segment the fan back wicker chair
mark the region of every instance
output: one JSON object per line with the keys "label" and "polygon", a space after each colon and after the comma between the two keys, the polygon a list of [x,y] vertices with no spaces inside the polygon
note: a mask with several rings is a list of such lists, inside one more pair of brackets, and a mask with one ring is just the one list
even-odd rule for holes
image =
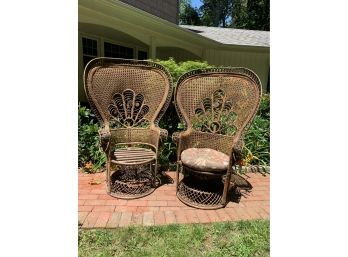
{"label": "fan back wicker chair", "polygon": [[[256,74],[245,68],[212,68],[190,71],[179,78],[175,94],[176,109],[185,129],[183,132],[173,134],[173,141],[178,145],[177,152],[178,163],[176,174],[177,196],[181,201],[190,206],[205,209],[215,209],[225,207],[227,203],[230,190],[234,188],[236,176],[233,167],[241,156],[243,134],[250,124],[258,109],[261,97],[261,83]],[[179,172],[183,173],[183,178],[179,181]]]}
{"label": "fan back wicker chair", "polygon": [[110,58],[95,58],[86,65],[84,75],[84,81],[85,91],[91,107],[101,124],[100,134],[101,146],[107,157],[106,169],[107,191],[111,196],[128,199],[138,198],[152,193],[155,189],[157,170],[157,161],[159,142],[167,137],[167,131],[158,127],[159,121],[169,105],[172,95],[172,80],[170,75],[164,67],[153,62]]}

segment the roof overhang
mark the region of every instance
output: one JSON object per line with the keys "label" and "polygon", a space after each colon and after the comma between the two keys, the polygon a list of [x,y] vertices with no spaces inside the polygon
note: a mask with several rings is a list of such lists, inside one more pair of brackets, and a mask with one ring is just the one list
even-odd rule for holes
{"label": "roof overhang", "polygon": [[96,1],[88,0],[79,0],[79,22],[80,20],[80,10],[88,10],[91,12],[97,12],[105,17],[114,18],[127,24],[141,28],[141,30],[150,34],[155,33],[161,35],[165,35],[166,37],[181,41],[187,44],[196,45],[200,47],[224,50],[230,50],[231,48],[240,50],[253,51],[269,51],[269,47],[225,44],[210,39],[170,22],[151,14],[132,6],[117,0],[100,0]]}

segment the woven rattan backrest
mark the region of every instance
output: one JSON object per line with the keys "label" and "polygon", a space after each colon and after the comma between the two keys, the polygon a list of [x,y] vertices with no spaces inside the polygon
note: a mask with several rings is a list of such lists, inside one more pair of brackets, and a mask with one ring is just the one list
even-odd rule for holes
{"label": "woven rattan backrest", "polygon": [[90,104],[98,119],[103,125],[121,127],[135,127],[151,125],[158,125],[159,120],[169,105],[172,94],[172,81],[170,75],[163,66],[152,62],[111,58],[96,58],[89,62],[85,68],[84,79],[85,91]]}
{"label": "woven rattan backrest", "polygon": [[183,75],[178,81],[175,95],[175,99],[177,111],[186,128],[201,131],[213,133],[233,135],[239,131],[243,131],[247,127],[257,111],[260,102],[261,92],[261,84],[259,78],[250,70],[243,68],[209,68],[211,69],[194,70]]}

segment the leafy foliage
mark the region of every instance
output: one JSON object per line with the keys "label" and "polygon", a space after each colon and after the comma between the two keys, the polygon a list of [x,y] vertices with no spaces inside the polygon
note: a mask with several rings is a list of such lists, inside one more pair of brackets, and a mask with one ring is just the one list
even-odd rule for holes
{"label": "leafy foliage", "polygon": [[106,158],[105,154],[100,150],[99,145],[99,137],[98,132],[99,128],[99,124],[95,122],[94,117],[95,117],[91,110],[86,107],[79,104],[78,109],[78,165],[83,168],[87,172],[95,172],[102,168],[105,164]]}
{"label": "leafy foliage", "polygon": [[207,26],[211,26],[218,27],[218,26],[225,27],[227,26],[230,19],[231,14],[232,10],[232,4],[233,0],[202,0],[202,7],[201,5],[200,10],[201,12],[203,25]]}
{"label": "leafy foliage", "polygon": [[232,22],[231,26],[235,28],[244,29],[257,30],[261,30],[270,31],[270,4],[269,0],[234,0],[232,11]]}
{"label": "leafy foliage", "polygon": [[244,136],[244,143],[245,143],[243,151],[243,165],[257,164],[258,165],[270,165],[270,99],[269,95],[264,95],[262,98],[259,110],[251,125]]}
{"label": "leafy foliage", "polygon": [[179,22],[180,24],[193,25],[201,25],[202,23],[199,14],[199,10],[191,6],[191,1],[187,0],[183,0],[185,1],[180,1],[180,5]]}
{"label": "leafy foliage", "polygon": [[167,59],[169,60],[156,60],[156,62],[162,65],[166,68],[167,68],[171,75],[173,79],[173,84],[175,85],[180,76],[189,71],[196,69],[200,69],[213,67],[214,66],[208,64],[206,61],[202,62],[203,61],[187,61],[178,63],[172,58]]}
{"label": "leafy foliage", "polygon": [[185,0],[181,2],[180,9],[180,24],[209,26],[220,27],[231,27],[241,29],[257,30],[270,31],[270,0],[202,0],[202,6],[198,9],[192,8],[190,0]]}

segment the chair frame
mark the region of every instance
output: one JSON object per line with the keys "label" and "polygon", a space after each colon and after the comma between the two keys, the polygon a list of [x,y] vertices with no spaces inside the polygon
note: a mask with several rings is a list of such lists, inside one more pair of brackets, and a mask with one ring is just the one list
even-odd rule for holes
{"label": "chair frame", "polygon": [[[111,176],[117,171],[113,171],[112,166],[114,163],[119,168],[130,166],[137,167],[148,164],[150,165],[150,172],[154,169],[153,182],[156,180],[158,164],[158,150],[160,142],[168,137],[168,132],[164,129],[159,128],[159,122],[169,105],[172,97],[173,89],[173,85],[171,75],[162,65],[149,61],[101,57],[91,60],[86,66],[84,72],[84,86],[86,94],[92,110],[101,125],[99,132],[101,149],[105,152],[107,158],[106,167],[107,193],[117,198],[132,199],[142,197],[153,192],[155,188],[154,182],[151,189],[140,193],[129,193],[111,192],[112,185]],[[154,168],[151,160],[121,162],[116,160],[114,154],[115,149],[121,145],[138,145],[151,147],[155,153]],[[137,127],[144,124],[148,127]],[[114,124],[121,126],[114,128]],[[158,92],[153,92],[155,88]],[[117,105],[121,102],[121,106]]]}
{"label": "chair frame", "polygon": [[[260,103],[262,91],[261,83],[257,75],[252,71],[246,68],[240,67],[231,68],[227,67],[220,68],[212,68],[193,70],[181,76],[178,81],[175,92],[175,106],[180,119],[184,126],[184,131],[180,132],[175,132],[172,137],[177,146],[177,166],[175,179],[177,196],[181,201],[190,206],[203,209],[213,209],[222,208],[227,205],[230,191],[235,185],[235,176],[234,167],[242,157],[243,139],[243,135],[250,125],[257,112]],[[247,115],[233,136],[224,135],[211,132],[202,132],[193,128],[192,119],[192,114],[188,115],[192,110],[187,110],[188,102],[186,102],[186,111],[183,104],[184,98],[189,98],[185,93],[183,86],[191,80],[209,77],[218,77],[222,78],[231,76],[248,82],[254,90],[253,103]],[[203,171],[197,171],[184,165],[181,160],[181,155],[182,151],[191,147],[208,148],[212,148],[229,155],[229,162],[228,169],[221,174]],[[211,195],[211,193],[197,190],[188,186],[186,187],[194,193],[203,195],[206,194],[208,198],[215,197],[216,202],[200,202],[194,199],[189,199],[186,194],[184,197],[183,181],[185,177],[193,175],[208,182],[212,179],[221,179],[223,186],[222,195]],[[211,85],[207,84],[201,88],[196,90],[207,90],[207,93],[202,93],[206,97],[212,94]],[[191,94],[192,99],[185,101],[192,101],[190,108],[195,108],[194,103],[199,99],[195,99],[196,95],[200,93]],[[183,175],[181,179],[179,175],[181,172]]]}

